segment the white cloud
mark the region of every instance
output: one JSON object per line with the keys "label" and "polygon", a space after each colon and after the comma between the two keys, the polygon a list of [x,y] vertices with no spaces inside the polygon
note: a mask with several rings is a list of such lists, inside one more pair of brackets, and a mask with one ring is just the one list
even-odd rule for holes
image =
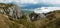
{"label": "white cloud", "polygon": [[46,13],[57,10],[60,10],[60,7],[41,7],[43,8],[38,8],[33,11],[36,13]]}
{"label": "white cloud", "polygon": [[43,3],[54,4],[60,4],[60,0],[37,0],[38,3]]}
{"label": "white cloud", "polygon": [[0,0],[0,3],[8,3],[15,2],[19,2],[20,4],[20,1],[18,0]]}
{"label": "white cloud", "polygon": [[34,0],[20,0],[20,3],[34,3],[32,4],[38,3]]}
{"label": "white cloud", "polygon": [[30,3],[34,4],[39,3],[46,3],[50,4],[48,3],[53,4],[60,4],[60,0],[0,0],[0,2],[8,3],[11,2],[15,2],[23,4],[24,3]]}
{"label": "white cloud", "polygon": [[8,3],[14,1],[12,0],[0,0],[0,3]]}
{"label": "white cloud", "polygon": [[60,0],[20,0],[21,3],[33,3],[34,4],[39,3],[43,3],[54,4],[60,4]]}
{"label": "white cloud", "polygon": [[47,0],[46,3],[56,4],[60,4],[60,0]]}
{"label": "white cloud", "polygon": [[34,4],[41,3],[53,4],[60,4],[60,0],[0,0],[0,2],[6,3],[15,2],[22,4],[26,3],[30,3]]}

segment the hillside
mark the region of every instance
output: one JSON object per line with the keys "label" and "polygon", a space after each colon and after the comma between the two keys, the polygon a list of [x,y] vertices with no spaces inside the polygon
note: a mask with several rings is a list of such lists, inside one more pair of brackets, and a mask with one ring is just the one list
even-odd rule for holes
{"label": "hillside", "polygon": [[45,19],[37,20],[39,21],[34,21],[34,24],[39,28],[60,28],[60,10],[55,11],[51,12],[50,12],[46,14],[46,18]]}
{"label": "hillside", "polygon": [[[25,16],[22,16],[22,18],[18,20],[19,19],[16,20],[8,19],[11,18],[6,15],[2,14],[0,14],[0,28],[60,28],[60,18],[59,14],[60,16],[60,11],[55,11],[53,12],[47,13],[47,15],[45,19],[41,19],[30,22],[31,21],[27,21]],[[51,18],[51,16],[52,16],[52,17]]]}
{"label": "hillside", "polygon": [[[23,13],[25,13],[25,11],[23,12],[22,11],[20,12],[19,7],[13,4],[3,4],[3,3],[0,3],[1,6],[0,6],[0,28],[60,28],[60,10],[56,10],[57,11],[49,12],[49,13],[46,13],[41,15],[39,14],[36,14],[36,13],[32,12],[33,13],[26,11],[26,14],[23,14]],[[27,13],[32,13],[28,15]],[[21,16],[21,13],[22,13],[22,16]],[[45,15],[45,18],[44,15]],[[20,16],[21,16],[21,17]],[[41,17],[40,17],[41,16]]]}
{"label": "hillside", "polygon": [[7,16],[7,15],[0,14],[0,28],[11,28],[12,27],[12,23],[11,22]]}

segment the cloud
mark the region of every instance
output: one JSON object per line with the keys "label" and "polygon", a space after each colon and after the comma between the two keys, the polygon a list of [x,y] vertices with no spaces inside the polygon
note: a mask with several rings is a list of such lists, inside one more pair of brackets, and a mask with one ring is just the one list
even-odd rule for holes
{"label": "cloud", "polygon": [[18,0],[0,0],[0,3],[6,3],[17,2],[18,3],[19,2],[20,4],[20,1]]}
{"label": "cloud", "polygon": [[8,3],[14,1],[12,0],[0,0],[0,3]]}
{"label": "cloud", "polygon": [[38,3],[34,0],[20,0],[20,3],[31,3],[35,4]]}
{"label": "cloud", "polygon": [[42,0],[38,2],[44,3],[53,4],[60,4],[60,0]]}
{"label": "cloud", "polygon": [[60,10],[60,7],[40,7],[42,8],[38,8],[33,11],[36,13],[46,13],[57,10]]}
{"label": "cloud", "polygon": [[23,4],[28,3],[34,4],[41,3],[53,4],[60,4],[60,0],[0,0],[0,2],[8,3],[11,2],[15,2]]}
{"label": "cloud", "polygon": [[20,3],[33,3],[31,4],[42,3],[53,4],[60,4],[60,0],[20,0]]}

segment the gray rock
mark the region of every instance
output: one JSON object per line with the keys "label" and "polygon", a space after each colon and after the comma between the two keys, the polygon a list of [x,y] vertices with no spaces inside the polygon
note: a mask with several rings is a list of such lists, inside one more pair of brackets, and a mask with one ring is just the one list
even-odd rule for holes
{"label": "gray rock", "polygon": [[[0,4],[1,6],[0,6],[0,13],[5,14],[11,16],[12,18],[20,18],[20,14],[21,14],[20,9],[17,5],[14,5],[14,4],[4,4],[4,3],[1,4],[1,3]],[[4,7],[3,5],[5,5]],[[2,7],[3,6],[3,7]]]}

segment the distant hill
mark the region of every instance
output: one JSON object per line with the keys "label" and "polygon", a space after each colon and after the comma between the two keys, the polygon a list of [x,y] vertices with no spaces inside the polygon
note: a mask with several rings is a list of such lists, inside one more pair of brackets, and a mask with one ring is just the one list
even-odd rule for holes
{"label": "distant hill", "polygon": [[25,14],[25,13],[29,15],[30,14],[34,11],[25,10],[21,10],[21,13],[24,14]]}

